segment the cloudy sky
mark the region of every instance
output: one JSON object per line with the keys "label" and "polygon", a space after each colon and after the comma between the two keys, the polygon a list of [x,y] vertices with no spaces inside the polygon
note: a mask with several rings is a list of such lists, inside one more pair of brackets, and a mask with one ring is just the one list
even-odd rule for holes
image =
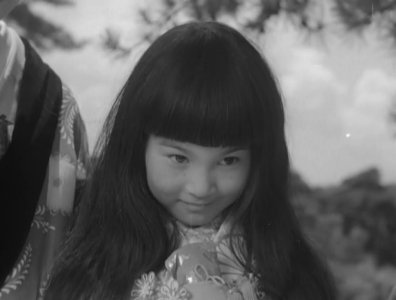
{"label": "cloudy sky", "polygon": [[[322,39],[310,39],[285,22],[279,21],[273,23],[269,32],[258,42],[278,78],[284,96],[287,116],[287,133],[293,165],[311,185],[331,185],[370,167],[379,167],[384,183],[396,183],[396,138],[392,138],[392,131],[387,116],[392,100],[396,98],[396,60],[391,49],[375,39],[375,33],[368,32],[363,40],[350,35],[328,34]],[[125,60],[116,60],[99,48],[99,39],[107,26],[121,31],[127,42],[134,43],[139,37],[139,26],[136,20],[136,7],[148,2],[141,0],[78,0],[76,6],[60,10],[37,4],[35,9],[50,19],[62,24],[79,38],[88,38],[93,42],[82,50],[67,52],[56,51],[42,54],[44,58],[72,89],[76,97],[87,126],[91,150],[109,107],[143,49],[137,49],[134,55]]]}

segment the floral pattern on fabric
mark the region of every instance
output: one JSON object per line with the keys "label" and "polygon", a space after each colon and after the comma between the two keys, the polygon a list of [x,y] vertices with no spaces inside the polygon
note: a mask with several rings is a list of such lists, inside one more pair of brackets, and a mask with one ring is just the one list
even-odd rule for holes
{"label": "floral pattern on fabric", "polygon": [[133,300],[140,300],[149,299],[153,296],[156,282],[155,275],[152,271],[147,275],[148,274],[143,274],[141,279],[136,280],[136,288],[132,291],[131,296]]}
{"label": "floral pattern on fabric", "polygon": [[229,300],[254,300],[269,299],[260,290],[257,277],[252,274],[247,274],[230,250],[229,227],[229,221],[221,219],[217,219],[208,226],[196,228],[191,228],[177,222],[182,238],[181,245],[165,262],[165,268],[156,275],[152,272],[143,275],[140,279],[136,280],[131,293],[131,300]]}
{"label": "floral pattern on fabric", "polygon": [[234,257],[231,251],[230,246],[230,241],[228,238],[224,238],[217,243],[216,249],[218,254],[219,260],[219,264],[220,270],[222,277],[226,278],[227,281],[231,283],[236,283],[239,277],[244,276],[244,270],[238,261]]}
{"label": "floral pattern on fabric", "polygon": [[73,126],[75,118],[79,111],[77,104],[74,100],[71,90],[64,86],[62,90],[64,100],[61,107],[61,117],[59,121],[59,126],[61,127],[60,131],[64,140],[73,147],[72,141],[74,140]]}
{"label": "floral pattern on fabric", "polygon": [[157,288],[157,296],[158,300],[186,300],[190,299],[190,295],[185,288],[180,287],[178,282],[172,278],[170,278],[170,279],[164,282],[162,282],[161,288]]}
{"label": "floral pattern on fabric", "polygon": [[154,272],[150,272],[149,274],[143,274],[141,279],[136,280],[134,288],[131,293],[131,300],[147,300],[151,299],[166,300],[188,300],[192,297],[187,290],[179,286],[179,283],[170,276],[163,271],[159,276],[155,276]]}
{"label": "floral pattern on fabric", "polygon": [[49,274],[48,273],[46,280],[43,281],[39,290],[39,295],[37,299],[38,300],[44,300],[45,292],[49,286],[50,284],[51,275]]}
{"label": "floral pattern on fabric", "polygon": [[[49,284],[50,279],[49,275],[50,269],[64,239],[73,210],[76,186],[85,179],[85,168],[88,162],[88,146],[86,132],[75,100],[67,87],[63,86],[64,97],[62,104],[62,110],[50,158],[46,177],[24,249],[11,273],[7,278],[5,284],[0,290],[0,300],[44,300],[44,293]],[[76,141],[79,141],[79,147],[76,147]]]}
{"label": "floral pattern on fabric", "polygon": [[50,230],[55,230],[55,227],[45,220],[45,219],[44,215],[47,209],[46,206],[44,206],[38,205],[37,207],[33,221],[31,225],[32,227],[36,225],[37,229],[41,230],[43,234],[47,233]]}
{"label": "floral pattern on fabric", "polygon": [[188,244],[205,241],[205,242],[214,240],[223,220],[223,216],[219,216],[213,221],[210,224],[196,228],[192,228],[185,225],[178,221],[176,221],[177,225],[178,225],[178,229],[181,233],[183,237],[181,246]]}
{"label": "floral pattern on fabric", "polygon": [[2,288],[0,292],[0,299],[2,296],[9,295],[12,291],[17,289],[18,287],[22,285],[26,278],[29,273],[32,257],[32,248],[30,244],[28,244],[25,249],[21,259],[10,275],[6,279],[6,284]]}

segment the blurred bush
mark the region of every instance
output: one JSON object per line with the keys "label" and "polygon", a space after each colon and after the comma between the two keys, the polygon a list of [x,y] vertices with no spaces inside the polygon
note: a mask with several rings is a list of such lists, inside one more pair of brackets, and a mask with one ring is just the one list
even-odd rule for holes
{"label": "blurred bush", "polygon": [[340,300],[369,300],[386,299],[396,281],[396,185],[381,185],[379,170],[372,168],[345,180],[337,186],[315,188],[311,187],[303,180],[299,174],[292,172],[290,178],[290,191],[298,218],[307,236],[328,261],[337,281],[340,294]]}

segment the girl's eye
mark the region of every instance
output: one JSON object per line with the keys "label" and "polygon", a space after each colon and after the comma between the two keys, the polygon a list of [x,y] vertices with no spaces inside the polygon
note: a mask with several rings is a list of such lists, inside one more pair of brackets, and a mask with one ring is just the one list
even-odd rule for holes
{"label": "girl's eye", "polygon": [[221,165],[230,166],[236,164],[239,160],[239,158],[235,157],[227,157],[223,159],[220,163]]}
{"label": "girl's eye", "polygon": [[176,163],[181,164],[187,162],[187,158],[185,156],[179,155],[171,155],[169,156],[172,161]]}

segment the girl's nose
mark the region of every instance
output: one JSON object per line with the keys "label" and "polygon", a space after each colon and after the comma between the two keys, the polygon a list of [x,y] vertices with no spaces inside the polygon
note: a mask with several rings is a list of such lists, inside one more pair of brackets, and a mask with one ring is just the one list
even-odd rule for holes
{"label": "girl's nose", "polygon": [[204,170],[194,170],[188,175],[189,177],[187,183],[186,188],[189,194],[190,194],[196,198],[200,199],[209,197],[214,191],[215,186],[214,185],[214,181],[211,174],[208,171]]}

